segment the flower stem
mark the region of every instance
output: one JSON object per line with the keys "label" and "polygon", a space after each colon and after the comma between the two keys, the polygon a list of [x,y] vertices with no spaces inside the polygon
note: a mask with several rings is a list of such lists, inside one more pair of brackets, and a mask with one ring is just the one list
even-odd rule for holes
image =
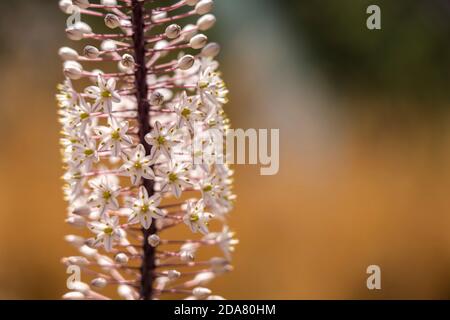
{"label": "flower stem", "polygon": [[[133,35],[133,40],[135,59],[136,64],[135,75],[136,96],[138,108],[139,136],[140,142],[144,147],[148,156],[152,147],[146,143],[144,136],[151,131],[150,124],[148,94],[147,76],[146,59],[145,39],[144,30],[144,3],[137,0],[132,0],[132,13]],[[147,240],[149,236],[157,232],[154,222],[148,230],[142,229],[143,235],[143,256],[141,268],[140,295],[142,300],[151,300],[153,293],[153,287],[155,263],[155,248],[150,245]],[[144,179],[143,184],[150,196],[154,194],[154,184],[152,180]]]}

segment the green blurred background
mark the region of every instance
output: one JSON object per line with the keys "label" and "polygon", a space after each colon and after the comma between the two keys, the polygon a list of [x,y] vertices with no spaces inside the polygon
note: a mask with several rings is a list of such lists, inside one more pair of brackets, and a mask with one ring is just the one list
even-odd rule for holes
{"label": "green blurred background", "polygon": [[[216,293],[235,299],[307,299],[450,298],[450,115],[449,111],[450,61],[450,2],[445,0],[405,0],[387,1],[339,0],[216,0],[217,27],[209,35],[223,45],[219,59],[232,96],[228,111],[235,128],[279,128],[281,132],[281,161],[279,175],[261,177],[257,166],[236,166],[236,189],[239,201],[230,221],[241,241],[234,258],[235,271],[215,281],[213,287]],[[54,0],[16,0],[0,3],[0,133],[2,138],[0,156],[0,299],[58,299],[65,290],[66,275],[59,258],[75,253],[63,241],[64,234],[74,231],[64,225],[65,207],[60,189],[62,172],[58,144],[59,132],[54,97],[56,84],[62,80],[61,63],[56,53],[59,47],[70,43],[64,36],[65,17]],[[382,31],[369,31],[366,27],[366,7],[377,3],[382,9]],[[380,265],[382,272],[382,291],[369,291],[366,287],[366,267],[372,264]]]}

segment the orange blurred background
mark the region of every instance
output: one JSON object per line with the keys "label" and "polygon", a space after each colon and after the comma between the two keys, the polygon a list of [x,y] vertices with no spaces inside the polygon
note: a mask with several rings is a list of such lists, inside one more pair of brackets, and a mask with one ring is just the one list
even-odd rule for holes
{"label": "orange blurred background", "polygon": [[[212,286],[215,292],[231,299],[337,299],[450,298],[450,122],[448,89],[450,60],[448,38],[450,14],[439,0],[415,7],[411,4],[423,1],[400,1],[395,5],[380,0],[383,16],[383,29],[374,35],[365,26],[367,0],[351,6],[347,0],[334,7],[329,0],[326,6],[314,6],[312,0],[296,1],[217,0],[216,11],[219,21],[211,37],[220,41],[225,49],[219,59],[232,96],[228,112],[235,128],[280,128],[280,172],[274,176],[260,176],[258,166],[236,166],[237,208],[232,212],[231,223],[240,240],[234,259],[235,271],[215,281]],[[0,133],[2,137],[0,159],[0,299],[59,299],[65,291],[66,274],[59,258],[75,253],[64,241],[63,236],[74,231],[64,224],[66,205],[62,199],[62,173],[58,142],[59,134],[54,96],[56,84],[62,80],[61,63],[56,54],[58,47],[69,44],[64,35],[65,16],[58,10],[56,1],[20,1],[0,5],[3,13],[0,23]],[[369,291],[366,287],[366,268],[374,263],[382,269],[382,291]],[[416,23],[398,15],[404,5]],[[445,15],[448,19],[436,20],[434,12]]]}

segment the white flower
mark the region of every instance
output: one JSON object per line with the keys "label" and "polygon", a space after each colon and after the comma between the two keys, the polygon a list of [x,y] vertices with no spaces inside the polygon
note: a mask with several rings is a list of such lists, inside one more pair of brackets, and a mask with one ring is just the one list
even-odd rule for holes
{"label": "white flower", "polygon": [[188,97],[185,91],[183,91],[177,104],[175,104],[173,108],[178,117],[177,126],[180,128],[184,126],[187,126],[191,132],[193,131],[194,123],[202,117],[201,113],[197,110],[198,104],[197,99],[192,97]]}
{"label": "white flower", "polygon": [[84,132],[87,125],[92,125],[92,114],[96,111],[94,106],[87,102],[86,102],[84,98],[80,96],[78,105],[75,106],[72,110],[73,110],[70,114],[69,126],[73,128],[78,126],[79,132]]}
{"label": "white flower", "polygon": [[64,147],[65,151],[65,156],[66,156],[72,152],[73,145],[80,143],[82,139],[82,135],[79,130],[77,130],[74,128],[65,128],[62,132],[62,137],[60,140],[60,144]]}
{"label": "white flower", "polygon": [[68,184],[64,186],[64,190],[67,200],[71,201],[75,201],[81,194],[84,181],[82,172],[73,162],[69,161],[67,164],[67,170],[62,179]]}
{"label": "white flower", "polygon": [[198,243],[187,243],[183,245],[182,245],[179,252],[180,256],[182,261],[189,261],[194,260],[196,252],[200,248],[200,244]]}
{"label": "white flower", "polygon": [[154,173],[151,167],[153,163],[151,156],[146,156],[146,154],[144,146],[140,144],[136,148],[135,150],[130,152],[126,151],[123,157],[124,163],[121,168],[131,179],[131,183],[134,185],[138,184],[141,178],[148,179],[154,179],[155,177]]}
{"label": "white flower", "polygon": [[204,203],[202,199],[197,201],[193,200],[188,201],[186,208],[186,213],[183,218],[184,223],[190,227],[191,231],[195,233],[199,231],[204,234],[209,234],[208,226],[209,222],[213,216],[212,214],[204,211],[205,207]]}
{"label": "white flower", "polygon": [[113,14],[107,14],[104,19],[105,23],[105,25],[109,28],[114,29],[120,26],[121,23],[119,18],[117,15]]}
{"label": "white flower", "polygon": [[189,164],[185,163],[183,164],[175,163],[173,166],[172,163],[168,169],[158,169],[158,174],[163,180],[161,184],[161,192],[171,192],[178,199],[181,195],[183,187],[191,187],[192,184],[187,176]]}
{"label": "white flower", "polygon": [[96,234],[93,240],[93,244],[96,246],[103,244],[106,251],[110,252],[113,246],[113,242],[119,241],[125,236],[123,229],[121,229],[119,225],[119,221],[118,217],[114,216],[115,217],[105,219],[101,222],[95,221],[90,223],[89,226],[90,230]]}
{"label": "white flower", "polygon": [[58,85],[59,94],[56,95],[57,100],[60,106],[64,108],[72,107],[73,106],[77,103],[78,99],[78,94],[74,89],[72,85],[71,80],[67,79],[66,79],[63,84]]}
{"label": "white flower", "polygon": [[117,198],[120,193],[120,189],[118,185],[110,178],[108,180],[108,176],[103,176],[98,179],[89,180],[89,184],[93,190],[93,193],[89,199],[88,203],[92,206],[98,210],[100,215],[104,217],[106,210],[119,210],[119,203]]}
{"label": "white flower", "polygon": [[[208,66],[201,75],[198,82],[198,87],[200,91],[208,100],[208,101],[214,105],[219,105],[226,104],[228,101],[227,96],[229,92],[224,82],[221,78],[219,73],[214,71],[214,66]],[[205,62],[208,63],[205,58]]]}
{"label": "white flower", "polygon": [[72,161],[77,164],[78,167],[82,167],[86,169],[86,170],[90,170],[92,164],[99,161],[98,153],[96,147],[95,141],[89,140],[86,136],[81,142],[75,143],[72,147],[73,154],[72,155]]}
{"label": "white flower", "polygon": [[219,233],[211,233],[206,236],[205,235],[205,240],[209,240],[210,239],[216,241],[221,249],[224,253],[225,257],[229,260],[231,260],[231,253],[235,250],[234,246],[238,244],[239,242],[240,241],[234,238],[235,233],[230,231],[228,226],[224,226],[221,232]]}
{"label": "white flower", "polygon": [[133,213],[130,215],[128,223],[133,224],[140,222],[143,228],[149,229],[152,223],[152,219],[160,219],[165,216],[163,212],[158,208],[160,201],[160,195],[156,194],[150,197],[145,187],[139,187],[139,194],[137,199],[135,199],[133,206]]}
{"label": "white flower", "polygon": [[111,151],[112,157],[119,157],[124,147],[129,147],[133,142],[131,138],[127,134],[129,126],[128,122],[126,121],[119,122],[116,118],[110,116],[109,121],[109,126],[99,126],[94,129],[95,133],[102,139],[99,145],[99,151],[104,151],[106,150]]}
{"label": "white flower", "polygon": [[235,197],[230,188],[232,180],[227,178],[223,178],[218,175],[213,176],[200,182],[199,187],[202,193],[202,197],[207,205],[212,208],[218,213],[226,213],[231,210]]}
{"label": "white flower", "polygon": [[168,159],[171,159],[171,150],[172,146],[176,144],[174,137],[175,128],[171,127],[167,129],[163,128],[160,122],[156,121],[154,130],[146,135],[145,139],[148,144],[152,146],[151,153],[150,155],[153,159],[157,157],[162,154]]}
{"label": "white flower", "polygon": [[110,114],[112,110],[112,106],[113,102],[117,103],[121,101],[120,95],[115,91],[116,85],[116,80],[113,78],[109,78],[107,81],[100,73],[97,78],[97,86],[92,86],[88,87],[85,91],[88,96],[96,100],[95,105],[97,109],[97,105],[102,109],[104,113]]}
{"label": "white flower", "polygon": [[214,177],[201,181],[199,186],[202,193],[202,196],[204,200],[207,205],[211,205],[216,202],[218,198],[222,190],[223,190],[218,177],[214,176]]}

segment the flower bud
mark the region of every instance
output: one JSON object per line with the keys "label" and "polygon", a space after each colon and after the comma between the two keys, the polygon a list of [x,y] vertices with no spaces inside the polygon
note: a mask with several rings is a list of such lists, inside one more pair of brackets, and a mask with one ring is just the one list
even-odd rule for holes
{"label": "flower bud", "polygon": [[110,13],[106,15],[104,19],[105,25],[109,28],[114,29],[120,26],[121,24],[121,22],[118,16],[114,14],[110,14]]}
{"label": "flower bud", "polygon": [[203,48],[201,52],[202,56],[206,57],[210,57],[213,58],[219,54],[220,50],[220,45],[216,43],[209,43]]}
{"label": "flower bud", "polygon": [[118,288],[118,295],[127,300],[132,300],[136,299],[134,297],[133,290],[130,286],[126,285],[120,285]]}
{"label": "flower bud", "polygon": [[117,49],[117,45],[115,41],[110,39],[103,41],[100,46],[101,50],[104,51],[115,51]]}
{"label": "flower bud", "polygon": [[213,269],[215,268],[219,268],[219,269],[224,267],[228,265],[229,263],[230,262],[226,259],[221,257],[214,257],[210,259],[210,264],[212,265]]}
{"label": "flower bud", "polygon": [[58,53],[60,57],[64,60],[74,60],[78,59],[79,56],[76,50],[73,49],[68,47],[63,47],[59,49]]}
{"label": "flower bud", "polygon": [[[159,41],[155,44],[154,49],[159,50],[166,48],[169,44],[170,43],[165,40],[160,40],[162,41]],[[164,51],[160,51],[159,53],[161,57],[165,57],[168,53],[169,52],[162,50]]]}
{"label": "flower bud", "polygon": [[65,300],[84,300],[86,298],[84,294],[80,292],[72,291],[74,292],[69,292],[65,294],[64,294],[62,298]]}
{"label": "flower bud", "polygon": [[72,0],[73,4],[77,6],[82,9],[87,9],[90,5],[89,1],[87,0]]}
{"label": "flower bud", "polygon": [[135,64],[135,61],[133,56],[129,54],[124,54],[121,61],[122,65],[127,68],[133,68]]}
{"label": "flower bud", "polygon": [[196,258],[195,257],[193,253],[191,252],[186,251],[182,251],[180,254],[180,259],[185,262],[192,261]]}
{"label": "flower bud", "polygon": [[175,270],[169,270],[167,274],[167,275],[170,280],[174,280],[180,277],[181,275],[181,273],[179,271]]}
{"label": "flower bud", "polygon": [[76,41],[82,40],[84,36],[84,34],[88,34],[92,33],[92,31],[91,27],[87,24],[83,22],[78,22],[73,25],[69,27],[66,29],[66,33],[69,38],[70,39]]}
{"label": "flower bud", "polygon": [[205,31],[213,27],[216,22],[216,19],[214,15],[210,14],[206,14],[198,19],[197,22],[197,26],[201,31]]}
{"label": "flower bud", "polygon": [[85,241],[85,240],[83,237],[75,235],[66,235],[64,238],[67,242],[75,247],[80,247],[84,245]]}
{"label": "flower bud", "polygon": [[179,36],[181,32],[181,28],[179,25],[175,24],[171,24],[166,28],[165,33],[166,37],[170,39],[174,39],[178,37]]}
{"label": "flower bud", "polygon": [[158,91],[153,91],[151,95],[149,101],[150,105],[155,106],[159,106],[164,102],[164,98],[163,94]]}
{"label": "flower bud", "polygon": [[107,6],[113,6],[117,5],[117,0],[101,0],[101,4]]}
{"label": "flower bud", "polygon": [[97,259],[97,264],[102,267],[105,268],[110,268],[115,267],[114,263],[110,257],[106,256],[98,256]]}
{"label": "flower bud", "polygon": [[107,286],[108,282],[105,278],[99,277],[100,278],[96,278],[91,281],[91,285],[97,288],[103,288]]}
{"label": "flower bud", "polygon": [[186,70],[190,69],[193,65],[195,61],[195,58],[191,55],[186,55],[179,59],[178,64],[178,68],[182,70]]}
{"label": "flower bud", "polygon": [[62,11],[67,14],[71,14],[72,9],[73,5],[72,1],[70,0],[60,0],[59,3],[59,7],[61,10]]}
{"label": "flower bud", "polygon": [[94,59],[98,58],[99,54],[100,54],[99,50],[95,47],[91,45],[89,45],[85,47],[83,51],[84,56],[88,57],[86,58]]}
{"label": "flower bud", "polygon": [[157,247],[160,243],[160,237],[158,235],[154,234],[153,234],[148,237],[148,243],[153,247]]}
{"label": "flower bud", "polygon": [[76,265],[81,266],[90,264],[89,263],[89,262],[85,257],[79,256],[72,256],[65,259],[64,258],[64,263],[68,264],[69,265]]}
{"label": "flower bud", "polygon": [[206,300],[224,300],[226,299],[221,296],[215,295],[211,295],[207,297]]}
{"label": "flower bud", "polygon": [[201,34],[199,34],[191,38],[190,42],[190,46],[194,49],[200,49],[204,47],[207,43],[208,39],[205,35]]}
{"label": "flower bud", "polygon": [[97,247],[95,245],[95,240],[92,238],[88,238],[87,240],[86,238],[85,244],[90,247],[93,248]]}
{"label": "flower bud", "polygon": [[73,290],[85,294],[89,293],[90,289],[89,285],[83,282],[77,281],[71,283],[71,290]]}
{"label": "flower bud", "polygon": [[81,252],[84,256],[91,257],[95,257],[97,255],[98,251],[97,249],[89,247],[88,245],[84,245],[79,248],[80,254]]}
{"label": "flower bud", "polygon": [[215,278],[215,274],[212,272],[208,271],[206,272],[202,272],[196,275],[193,279],[186,282],[185,285],[191,287],[199,286],[201,285],[205,285]]}
{"label": "flower bud", "polygon": [[119,253],[115,256],[114,260],[116,260],[114,261],[120,264],[127,264],[129,260],[128,256],[124,253]]}
{"label": "flower bud", "polygon": [[212,272],[204,272],[200,273],[194,277],[193,281],[197,282],[197,285],[200,285],[205,284],[209,282],[215,278],[217,276]]}
{"label": "flower bud", "polygon": [[198,299],[202,299],[207,297],[208,296],[212,293],[210,289],[201,287],[197,287],[192,290],[192,294]]}
{"label": "flower bud", "polygon": [[195,7],[195,12],[200,15],[203,15],[210,12],[213,8],[213,1],[211,0],[202,0],[198,2]]}
{"label": "flower bud", "polygon": [[157,22],[159,20],[163,19],[167,17],[167,12],[163,11],[165,12],[159,12],[153,15],[152,16],[151,18],[152,22]]}
{"label": "flower bud", "polygon": [[81,29],[76,27],[76,25],[72,26],[71,26],[66,29],[66,33],[69,39],[76,41],[82,40],[83,38],[84,33]]}
{"label": "flower bud", "polygon": [[85,217],[89,216],[90,212],[91,214],[91,209],[87,206],[85,205],[81,205],[83,206],[78,206],[74,208],[73,207],[72,214],[79,215]]}
{"label": "flower bud", "polygon": [[80,216],[76,215],[71,215],[64,221],[67,223],[72,226],[80,228],[82,228],[86,226],[86,222],[84,218]]}

